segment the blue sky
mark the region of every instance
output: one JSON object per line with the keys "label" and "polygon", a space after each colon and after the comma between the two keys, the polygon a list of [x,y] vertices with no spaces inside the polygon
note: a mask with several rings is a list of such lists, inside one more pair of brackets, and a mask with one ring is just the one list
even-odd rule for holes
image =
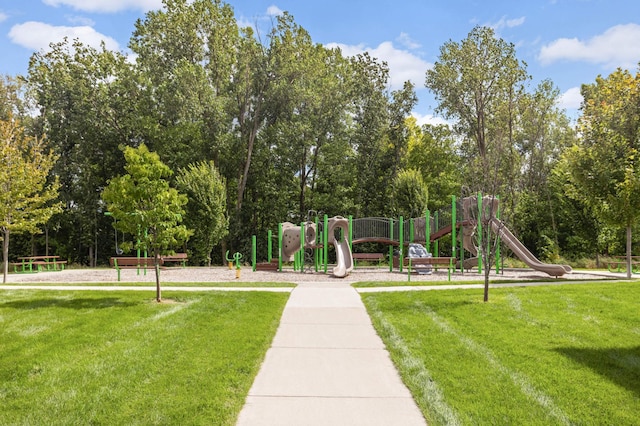
{"label": "blue sky", "polygon": [[[518,57],[526,62],[534,83],[550,78],[562,93],[560,104],[572,117],[576,116],[580,101],[579,89],[581,84],[594,82],[597,75],[607,75],[619,67],[635,72],[640,61],[640,2],[633,0],[449,0],[445,1],[421,0],[228,0],[240,24],[256,26],[264,33],[268,31],[274,16],[283,11],[291,13],[297,22],[309,32],[314,42],[341,47],[346,55],[369,51],[372,55],[388,62],[391,73],[391,89],[399,88],[406,79],[414,81],[420,101],[413,114],[422,122],[440,122],[433,114],[435,105],[432,97],[424,87],[424,73],[437,59],[440,47],[449,40],[461,41],[475,25],[493,26],[499,36],[515,45]],[[26,74],[30,55],[66,35],[96,46],[104,39],[109,48],[127,52],[127,44],[137,18],[143,18],[146,11],[162,7],[162,0],[0,0],[0,74]]]}

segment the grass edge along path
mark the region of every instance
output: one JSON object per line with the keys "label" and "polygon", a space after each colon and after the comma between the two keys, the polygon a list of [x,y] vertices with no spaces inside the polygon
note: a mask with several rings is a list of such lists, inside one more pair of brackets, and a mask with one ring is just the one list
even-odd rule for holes
{"label": "grass edge along path", "polygon": [[442,392],[421,360],[413,355],[397,330],[385,317],[378,307],[376,300],[368,297],[365,305],[376,329],[389,351],[392,359],[405,383],[409,388],[428,423],[456,426],[461,424],[455,411],[446,401]]}
{"label": "grass edge along path", "polygon": [[[255,282],[245,281],[209,282],[199,281],[197,282],[162,282],[162,288],[182,287],[223,288],[293,288],[297,285],[289,282]],[[7,283],[1,286],[6,289],[19,289],[22,287],[27,288],[30,286],[53,287],[57,286],[72,287],[153,287],[155,290],[155,282],[54,282],[37,282],[32,282]]]}
{"label": "grass edge along path", "polygon": [[640,404],[640,319],[637,314],[637,302],[640,298],[638,283],[595,283],[584,286],[557,286],[492,290],[492,301],[483,305],[479,291],[459,290],[428,292],[369,293],[361,295],[376,328],[404,380],[430,424],[566,424],[579,423],[602,424],[637,424],[637,409]]}
{"label": "grass edge along path", "polygon": [[170,292],[163,303],[155,303],[150,295],[138,292],[70,291],[65,292],[44,290],[30,291],[0,291],[0,407],[0,424],[24,425],[32,424],[234,424],[274,336],[289,294],[261,292],[204,292],[198,293]]}

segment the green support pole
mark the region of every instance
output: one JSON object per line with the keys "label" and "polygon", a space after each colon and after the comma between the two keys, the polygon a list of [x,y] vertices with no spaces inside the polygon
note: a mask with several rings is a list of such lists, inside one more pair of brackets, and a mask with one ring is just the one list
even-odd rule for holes
{"label": "green support pole", "polygon": [[282,269],[282,246],[283,234],[282,223],[279,223],[278,226],[278,269],[281,273]]}
{"label": "green support pole", "polygon": [[140,261],[141,257],[140,240],[140,226],[138,226],[137,245],[137,266],[136,271],[137,269],[137,275],[140,275],[140,265],[141,267]]}
{"label": "green support pole", "polygon": [[431,243],[430,238],[431,234],[430,219],[431,218],[430,214],[430,210],[427,209],[425,213],[425,243],[427,252],[430,253],[431,251]]}
{"label": "green support pole", "polygon": [[403,272],[404,246],[404,220],[402,216],[400,216],[399,221],[399,247],[400,255],[399,253],[400,260],[399,264],[400,272]]}
{"label": "green support pole", "polygon": [[[389,271],[393,273],[393,255],[394,257],[393,249],[393,245],[389,245]],[[393,242],[393,220],[391,217],[389,220],[389,240]]]}
{"label": "green support pole", "polygon": [[272,231],[270,230],[268,230],[268,262],[270,263],[272,260]]}
{"label": "green support pole", "polygon": [[[500,236],[499,233],[496,237],[497,239],[496,252],[495,257],[496,255],[496,274],[499,274],[501,269],[501,252],[500,248],[501,244],[500,240]],[[495,196],[498,201],[498,205],[496,214],[496,218],[500,221],[500,208],[499,197]]]}
{"label": "green support pole", "polygon": [[348,241],[350,249],[351,250],[353,250],[353,219],[352,215],[349,215],[348,218]]}
{"label": "green support pole", "polygon": [[[439,213],[437,210],[434,215],[434,227],[438,232],[439,230]],[[439,257],[439,240],[436,239],[434,242],[434,251],[435,257]]]}
{"label": "green support pole", "polygon": [[328,270],[328,221],[328,217],[325,213],[324,218],[324,230],[323,228],[324,240],[323,247],[324,257],[323,262],[324,260],[324,273],[326,274]]}
{"label": "green support pole", "polygon": [[[147,274],[147,262],[148,262],[147,258],[148,258],[147,246],[145,243],[144,254],[145,262],[143,267],[145,277]],[[148,229],[145,229],[144,235],[145,237],[145,241],[148,241]]]}
{"label": "green support pole", "polygon": [[316,216],[314,220],[315,227],[316,231],[315,245],[314,250],[314,268],[315,272],[319,272],[320,253],[319,246],[319,242],[320,236],[317,231],[319,228],[319,218]]}
{"label": "green support pole", "polygon": [[483,243],[482,239],[483,235],[482,223],[484,214],[483,215],[482,194],[478,192],[477,196],[478,210],[477,227],[478,243],[478,247],[482,247],[478,257],[478,273],[482,274],[483,263],[482,258],[483,260],[483,255],[485,248],[482,243]]}
{"label": "green support pole", "polygon": [[414,220],[413,218],[409,220],[410,229],[409,242],[412,243],[414,242]]}
{"label": "green support pole", "polygon": [[256,266],[257,248],[257,240],[256,235],[252,235],[252,271],[255,272],[256,270]]}
{"label": "green support pole", "polygon": [[300,227],[300,241],[299,262],[300,272],[304,273],[305,242],[305,222],[301,222]]}
{"label": "green support pole", "polygon": [[452,205],[451,221],[452,231],[452,257],[457,259],[457,252],[456,248],[457,240],[456,235],[457,227],[457,223],[456,200],[456,195],[451,195]]}

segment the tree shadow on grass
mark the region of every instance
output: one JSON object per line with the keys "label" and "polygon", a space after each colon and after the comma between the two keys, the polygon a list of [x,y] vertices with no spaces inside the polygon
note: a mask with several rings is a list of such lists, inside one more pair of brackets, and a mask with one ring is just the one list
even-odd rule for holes
{"label": "tree shadow on grass", "polygon": [[101,297],[99,298],[41,298],[25,300],[12,301],[0,303],[0,308],[11,308],[15,309],[28,310],[48,308],[58,308],[82,310],[87,309],[101,309],[117,307],[122,308],[135,306],[141,304],[141,302],[125,301],[116,297]]}
{"label": "tree shadow on grass", "polygon": [[618,385],[627,389],[640,396],[640,346],[628,348],[604,348],[600,349],[590,348],[576,348],[572,347],[564,348],[558,348],[555,350],[571,359],[584,365]]}

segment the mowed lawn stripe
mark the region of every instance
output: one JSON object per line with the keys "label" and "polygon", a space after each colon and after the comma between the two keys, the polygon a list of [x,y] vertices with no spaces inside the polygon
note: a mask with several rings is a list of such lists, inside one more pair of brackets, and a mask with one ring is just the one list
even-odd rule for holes
{"label": "mowed lawn stripe", "polygon": [[[234,424],[254,377],[274,335],[288,294],[260,293],[171,293],[172,303],[156,304],[148,295],[132,293],[68,292],[0,292],[0,319],[3,325],[0,353],[0,404],[6,408],[0,415],[0,423],[21,424],[47,423],[68,424]],[[42,331],[25,335],[19,332],[28,324]]]}
{"label": "mowed lawn stripe", "polygon": [[[388,346],[398,367],[421,407],[430,407],[426,401],[420,401],[424,389],[412,387],[402,366],[397,362],[398,352],[385,336],[381,319],[391,324],[410,353],[429,373],[444,397],[445,403],[455,411],[462,424],[560,424],[564,423],[615,424],[637,424],[637,414],[640,404],[640,319],[637,308],[640,297],[640,286],[634,282],[527,288],[492,289],[489,303],[483,304],[481,292],[469,290],[434,292],[371,293],[362,295],[376,327]],[[423,408],[427,419],[436,419],[434,408]]]}

